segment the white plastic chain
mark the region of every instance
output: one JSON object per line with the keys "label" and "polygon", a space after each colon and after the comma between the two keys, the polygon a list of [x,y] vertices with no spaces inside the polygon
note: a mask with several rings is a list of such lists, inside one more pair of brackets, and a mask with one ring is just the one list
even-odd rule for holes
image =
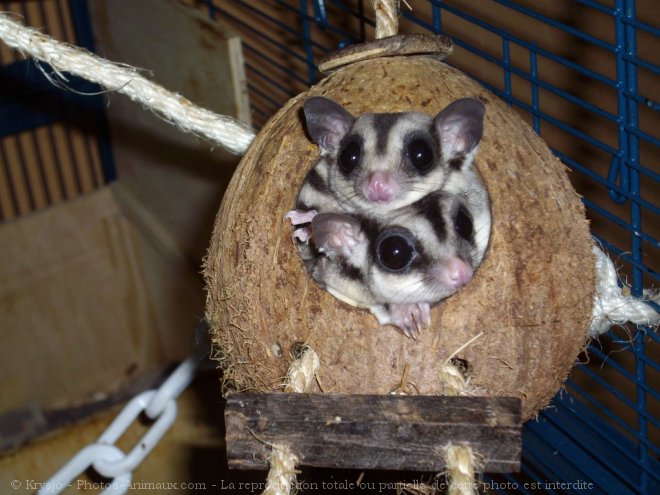
{"label": "white plastic chain", "polygon": [[[196,371],[201,361],[208,356],[210,347],[207,323],[203,321],[196,329],[195,343],[192,355],[182,362],[158,389],[142,392],[131,400],[96,441],[81,450],[46,482],[41,485],[38,495],[56,495],[70,487],[73,481],[90,468],[109,480],[101,494],[124,494],[130,487],[132,472],[155,447],[176,419],[177,411],[176,399],[185,390],[195,377]],[[143,412],[154,423],[127,455],[114,444]]]}

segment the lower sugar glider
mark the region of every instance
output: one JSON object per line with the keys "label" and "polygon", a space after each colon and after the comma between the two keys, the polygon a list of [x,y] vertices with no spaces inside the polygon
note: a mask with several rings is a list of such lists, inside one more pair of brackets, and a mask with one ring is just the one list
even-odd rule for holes
{"label": "lower sugar glider", "polygon": [[393,211],[385,217],[376,217],[358,213],[348,214],[331,212],[316,214],[311,221],[309,242],[298,242],[299,251],[309,272],[318,283],[337,298],[352,305],[369,309],[381,325],[393,325],[406,336],[416,338],[421,330],[431,324],[430,306],[453,294],[471,280],[474,272],[483,260],[489,242],[491,222],[488,194],[477,173],[470,168],[462,172],[452,172],[448,180],[453,192],[441,190],[430,193],[410,205]]}
{"label": "lower sugar glider", "polygon": [[[406,206],[441,188],[450,171],[470,166],[482,136],[485,107],[480,101],[473,98],[464,98],[452,102],[434,117],[418,112],[384,113],[367,113],[356,118],[340,105],[324,97],[312,97],[304,103],[303,110],[307,131],[312,141],[319,146],[320,158],[305,179],[298,196],[296,209],[287,214],[294,224],[308,223],[317,212],[341,212],[350,214],[356,212],[371,215],[386,215],[392,210]],[[305,240],[309,232],[304,228],[296,232],[295,236]]]}

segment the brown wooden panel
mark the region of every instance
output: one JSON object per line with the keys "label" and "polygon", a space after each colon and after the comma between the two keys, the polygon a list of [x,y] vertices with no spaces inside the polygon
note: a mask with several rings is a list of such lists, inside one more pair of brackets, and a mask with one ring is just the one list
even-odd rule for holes
{"label": "brown wooden panel", "polygon": [[281,393],[261,394],[241,393],[228,396],[225,414],[227,457],[230,468],[245,469],[266,469],[271,444],[286,443],[299,456],[301,465],[340,468],[428,471],[439,472],[445,468],[442,451],[447,444],[469,443],[477,454],[485,472],[511,472],[519,469],[521,446],[520,400],[516,398],[377,395],[311,394],[287,394]]}

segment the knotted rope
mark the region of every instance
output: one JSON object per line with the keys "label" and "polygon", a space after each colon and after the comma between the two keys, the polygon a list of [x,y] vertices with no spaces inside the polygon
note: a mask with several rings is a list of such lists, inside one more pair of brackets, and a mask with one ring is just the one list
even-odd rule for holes
{"label": "knotted rope", "polygon": [[379,39],[397,34],[399,25],[398,20],[398,7],[401,0],[372,0],[376,21],[375,39]]}
{"label": "knotted rope", "polygon": [[[267,477],[266,488],[261,495],[290,495],[292,487],[295,483],[296,473],[295,467],[299,460],[289,446],[285,444],[273,445],[270,460],[270,469]],[[319,357],[314,350],[309,347],[304,347],[299,358],[293,361],[289,367],[285,384],[284,391],[288,393],[304,393],[311,387],[320,365]]]}

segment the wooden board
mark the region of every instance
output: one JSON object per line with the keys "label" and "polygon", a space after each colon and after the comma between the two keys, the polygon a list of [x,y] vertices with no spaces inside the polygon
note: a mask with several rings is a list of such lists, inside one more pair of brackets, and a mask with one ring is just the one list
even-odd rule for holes
{"label": "wooden board", "polygon": [[[0,255],[8,262],[0,264],[0,329],[3,339],[0,349],[0,375],[3,379],[3,392],[0,396],[0,431],[10,427],[15,444],[49,428],[41,423],[45,412],[103,400],[110,394],[128,387],[141,377],[185,357],[192,341],[194,327],[203,308],[201,279],[188,265],[183,254],[165,250],[144,222],[139,230],[124,211],[128,206],[121,205],[114,185],[0,226]],[[134,218],[139,207],[133,204]],[[8,446],[0,442],[0,450]]]}
{"label": "wooden board", "polygon": [[264,394],[239,393],[228,396],[225,415],[228,467],[239,469],[265,469],[272,444],[287,443],[301,460],[300,465],[340,468],[426,471],[441,472],[445,467],[442,452],[447,443],[469,443],[480,458],[484,472],[510,472],[519,470],[521,445],[520,400],[515,398],[376,395],[306,394],[268,393]]}
{"label": "wooden board", "polygon": [[[223,115],[231,115],[249,123],[250,115],[240,38],[224,30],[206,16],[184,6],[174,0],[142,2],[120,2],[108,0],[98,0],[88,3],[93,25],[96,50],[105,57],[150,71],[148,77],[172,91],[178,92],[198,105]],[[168,230],[197,268],[207,249],[213,222],[225,189],[239,158],[216,148],[201,138],[186,134],[124,97],[109,92],[107,112],[117,176],[155,220]]]}

